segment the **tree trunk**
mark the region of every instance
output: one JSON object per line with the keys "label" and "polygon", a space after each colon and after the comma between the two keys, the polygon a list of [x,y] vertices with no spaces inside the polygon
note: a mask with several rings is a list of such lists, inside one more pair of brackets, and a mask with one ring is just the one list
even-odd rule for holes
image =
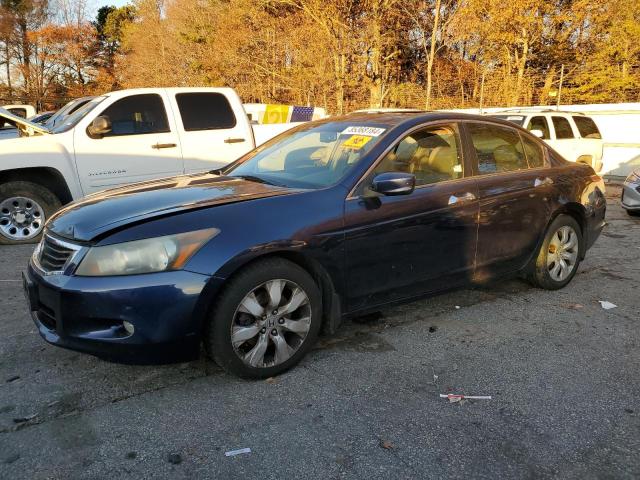
{"label": "tree trunk", "polygon": [[441,0],[436,0],[435,8],[434,19],[431,35],[430,49],[427,61],[427,74],[426,97],[425,109],[429,110],[431,106],[432,76],[433,66],[435,55],[435,50],[437,37],[437,33],[439,26],[439,18],[440,14]]}

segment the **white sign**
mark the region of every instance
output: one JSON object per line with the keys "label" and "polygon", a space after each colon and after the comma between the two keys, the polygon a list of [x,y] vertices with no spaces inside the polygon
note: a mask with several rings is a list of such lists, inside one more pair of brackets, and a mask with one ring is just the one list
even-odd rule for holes
{"label": "white sign", "polygon": [[386,128],[381,128],[362,126],[350,126],[343,131],[340,135],[362,135],[372,137],[376,137],[380,135],[385,132]]}

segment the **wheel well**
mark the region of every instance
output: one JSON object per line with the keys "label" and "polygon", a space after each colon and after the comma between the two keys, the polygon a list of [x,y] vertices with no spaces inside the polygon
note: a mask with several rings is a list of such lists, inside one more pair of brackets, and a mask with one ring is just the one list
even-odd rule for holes
{"label": "wheel well", "polygon": [[[255,262],[262,261],[269,258],[281,258],[289,261],[297,265],[310,274],[320,289],[322,298],[322,320],[323,332],[330,334],[334,333],[340,325],[342,315],[341,302],[331,278],[322,265],[318,262],[298,252],[286,251],[278,251],[259,256],[237,267],[227,279],[227,281],[239,272]],[[215,304],[216,298],[213,298],[209,305]],[[218,291],[216,297],[220,295]]]}
{"label": "wheel well", "polygon": [[[578,224],[581,230],[581,233],[585,241],[584,237],[587,230],[586,226],[586,220],[583,206],[577,203],[569,203],[564,205],[561,209],[557,210],[550,220],[549,224],[555,220],[559,215],[563,214],[571,216]],[[583,260],[586,252],[583,251],[579,254]],[[583,250],[585,250],[584,247],[584,241],[583,244]]]}
{"label": "wheel well", "polygon": [[64,178],[60,172],[54,168],[42,167],[36,167],[34,168],[26,168],[0,171],[0,184],[15,181],[25,181],[38,184],[50,190],[60,201],[63,205],[72,201],[73,199],[66,182]]}

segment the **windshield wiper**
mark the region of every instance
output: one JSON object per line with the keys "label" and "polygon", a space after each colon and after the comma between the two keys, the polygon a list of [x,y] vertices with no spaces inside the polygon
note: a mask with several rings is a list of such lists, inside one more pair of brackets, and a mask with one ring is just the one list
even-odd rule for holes
{"label": "windshield wiper", "polygon": [[279,184],[269,180],[267,180],[261,177],[250,175],[238,175],[236,176],[230,175],[231,177],[236,178],[240,178],[246,180],[255,182],[265,184],[276,186],[284,186],[286,185]]}

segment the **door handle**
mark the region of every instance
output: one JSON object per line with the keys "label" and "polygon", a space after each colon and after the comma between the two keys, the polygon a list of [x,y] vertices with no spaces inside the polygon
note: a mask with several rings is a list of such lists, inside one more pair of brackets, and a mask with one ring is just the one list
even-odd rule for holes
{"label": "door handle", "polygon": [[151,148],[158,149],[173,148],[177,147],[177,144],[173,143],[167,143],[165,144],[157,143],[151,146],[153,147]]}
{"label": "door handle", "polygon": [[467,192],[459,196],[453,195],[451,195],[448,201],[448,204],[451,205],[459,204],[463,202],[469,202],[475,200],[476,200],[476,196],[472,193],[471,192]]}
{"label": "door handle", "polygon": [[228,138],[224,140],[224,143],[232,144],[233,143],[241,143],[247,141],[243,138]]}
{"label": "door handle", "polygon": [[534,187],[538,187],[543,186],[550,185],[554,183],[552,179],[548,177],[544,177],[546,178],[536,178],[534,182]]}

